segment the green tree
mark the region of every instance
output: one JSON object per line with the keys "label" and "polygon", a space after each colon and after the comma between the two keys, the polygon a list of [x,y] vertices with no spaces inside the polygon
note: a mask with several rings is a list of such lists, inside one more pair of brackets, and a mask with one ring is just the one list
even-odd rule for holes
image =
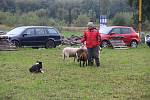
{"label": "green tree", "polygon": [[21,1],[17,1],[16,3],[17,7],[20,11],[22,13],[27,13],[31,11],[35,11],[42,8],[40,8],[40,3],[39,5],[38,1],[30,0],[24,0],[26,1],[22,0]]}
{"label": "green tree", "polygon": [[3,12],[8,12],[8,11],[13,13],[16,12],[16,6],[15,1],[11,0],[0,0],[0,10],[5,11]]}
{"label": "green tree", "polygon": [[48,17],[48,13],[46,9],[40,9],[36,11],[35,10],[36,15],[40,17]]}
{"label": "green tree", "polygon": [[101,0],[100,5],[100,9],[101,15],[109,15],[110,7],[111,4],[109,3],[111,3],[110,0]]}
{"label": "green tree", "polygon": [[114,16],[113,21],[113,25],[120,25],[123,26],[121,25],[130,26],[131,24],[131,13],[118,13]]}
{"label": "green tree", "polygon": [[91,19],[86,15],[79,15],[75,22],[74,22],[76,26],[83,27],[84,27],[88,24],[86,23]]}
{"label": "green tree", "polygon": [[40,20],[38,16],[33,12],[29,12],[27,13],[26,13],[20,16],[19,20],[19,24],[22,25],[38,25],[38,23]]}
{"label": "green tree", "polygon": [[76,1],[78,0],[73,0],[71,1],[69,0],[65,2],[64,5],[64,6],[68,13],[68,16],[66,20],[68,21],[68,25],[71,26],[73,19],[72,14],[74,9],[81,7],[79,6],[80,4],[81,3]]}
{"label": "green tree", "polygon": [[[142,19],[143,21],[148,20],[150,21],[150,12],[149,14],[150,8],[150,4],[149,0],[142,0]],[[136,12],[135,15],[138,15],[138,8],[139,4],[138,0],[128,0],[128,4],[135,9],[134,11]]]}

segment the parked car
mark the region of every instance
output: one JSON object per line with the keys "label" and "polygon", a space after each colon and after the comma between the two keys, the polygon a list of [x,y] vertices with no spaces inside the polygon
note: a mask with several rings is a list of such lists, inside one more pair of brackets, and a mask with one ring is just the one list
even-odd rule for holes
{"label": "parked car", "polygon": [[3,36],[7,36],[12,43],[16,45],[16,47],[27,46],[36,47],[40,47],[51,48],[56,47],[56,46],[61,44],[61,37],[59,32],[54,27],[42,26],[21,26],[23,27],[18,27],[13,29],[10,31],[5,35]]}
{"label": "parked car", "polygon": [[7,33],[1,30],[0,31],[0,35],[3,35]]}
{"label": "parked car", "polygon": [[101,45],[103,47],[107,47],[111,45],[110,40],[111,38],[116,37],[121,37],[124,42],[127,46],[132,46],[130,47],[136,48],[141,41],[138,33],[136,33],[134,29],[132,27],[122,26],[111,26],[109,27],[103,27],[99,30],[101,37],[101,42],[102,40]]}
{"label": "parked car", "polygon": [[150,34],[147,34],[145,38],[145,41],[148,47],[149,46],[150,48]]}

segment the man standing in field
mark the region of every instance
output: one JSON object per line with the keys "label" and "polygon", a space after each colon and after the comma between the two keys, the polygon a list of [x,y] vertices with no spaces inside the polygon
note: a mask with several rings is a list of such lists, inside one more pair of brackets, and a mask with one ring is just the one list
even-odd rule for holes
{"label": "man standing in field", "polygon": [[100,48],[99,47],[101,39],[100,35],[97,29],[96,29],[94,24],[92,23],[94,22],[88,22],[87,27],[88,27],[87,30],[84,31],[83,38],[81,40],[82,43],[86,42],[86,45],[88,53],[88,64],[89,66],[93,66],[93,60],[95,59],[96,66],[99,67],[100,65],[99,54],[99,50]]}

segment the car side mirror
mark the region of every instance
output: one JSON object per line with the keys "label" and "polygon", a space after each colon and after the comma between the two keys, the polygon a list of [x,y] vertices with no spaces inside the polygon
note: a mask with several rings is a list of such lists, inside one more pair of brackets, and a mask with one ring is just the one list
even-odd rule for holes
{"label": "car side mirror", "polygon": [[24,33],[23,36],[24,37],[28,34]]}

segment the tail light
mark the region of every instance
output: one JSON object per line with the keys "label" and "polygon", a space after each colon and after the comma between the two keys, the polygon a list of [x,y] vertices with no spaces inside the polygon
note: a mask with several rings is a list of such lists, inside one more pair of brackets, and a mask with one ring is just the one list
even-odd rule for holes
{"label": "tail light", "polygon": [[139,37],[140,37],[139,33],[136,32],[136,33],[138,36]]}

